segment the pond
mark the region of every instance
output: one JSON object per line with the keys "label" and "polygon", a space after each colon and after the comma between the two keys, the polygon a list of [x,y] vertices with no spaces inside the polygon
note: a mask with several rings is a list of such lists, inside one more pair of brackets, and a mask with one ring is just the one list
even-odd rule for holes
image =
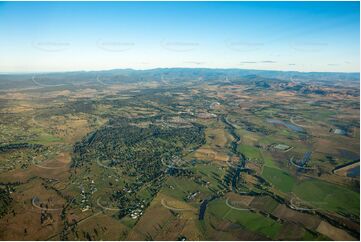
{"label": "pond", "polygon": [[359,177],[360,175],[360,166],[355,166],[357,167],[352,168],[347,171],[347,176],[350,177]]}
{"label": "pond", "polygon": [[304,132],[304,129],[302,127],[289,123],[279,120],[275,119],[266,119],[267,122],[273,124],[277,124],[282,125],[296,132]]}

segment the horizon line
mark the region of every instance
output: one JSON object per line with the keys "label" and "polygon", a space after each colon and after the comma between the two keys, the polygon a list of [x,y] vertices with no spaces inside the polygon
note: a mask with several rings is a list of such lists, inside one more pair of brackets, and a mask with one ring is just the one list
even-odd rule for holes
{"label": "horizon line", "polygon": [[308,73],[331,73],[335,74],[339,73],[346,74],[359,74],[360,76],[360,70],[358,71],[349,72],[335,71],[309,71],[287,70],[276,70],[258,69],[236,68],[231,67],[227,68],[209,67],[165,67],[141,68],[133,68],[129,67],[127,68],[114,68],[108,69],[86,70],[71,70],[49,71],[42,71],[26,72],[16,71],[0,72],[0,75],[15,75],[38,74],[48,74],[61,73],[84,72],[96,72],[109,71],[122,70],[143,71],[147,71],[161,69],[197,69],[220,70],[235,70],[256,71],[260,71],[281,72],[285,72]]}

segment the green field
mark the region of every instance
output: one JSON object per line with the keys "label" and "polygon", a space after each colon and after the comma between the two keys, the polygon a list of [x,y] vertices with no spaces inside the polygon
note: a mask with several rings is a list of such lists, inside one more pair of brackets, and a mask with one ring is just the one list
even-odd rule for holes
{"label": "green field", "polygon": [[248,159],[255,160],[261,160],[262,158],[259,148],[249,145],[248,145],[243,144],[238,146],[238,151],[245,155]]}
{"label": "green field", "polygon": [[293,177],[288,173],[282,170],[276,168],[265,166],[264,166],[262,174],[263,179],[264,178],[272,184],[275,188],[280,190],[281,191],[286,193],[291,192],[293,187],[295,183],[295,178]]}
{"label": "green field", "polygon": [[343,187],[316,179],[304,181],[298,184],[293,188],[293,192],[300,198],[312,204],[317,207],[327,210],[343,212],[351,213],[355,215],[359,216],[360,206],[359,207],[360,199],[359,194]]}
{"label": "green field", "polygon": [[271,239],[275,238],[282,227],[282,225],[269,218],[263,216],[259,214],[248,211],[241,211],[232,209],[226,205],[225,200],[221,199],[210,202],[208,209],[210,213],[220,219],[226,219],[234,223],[236,223],[254,232],[259,233]]}

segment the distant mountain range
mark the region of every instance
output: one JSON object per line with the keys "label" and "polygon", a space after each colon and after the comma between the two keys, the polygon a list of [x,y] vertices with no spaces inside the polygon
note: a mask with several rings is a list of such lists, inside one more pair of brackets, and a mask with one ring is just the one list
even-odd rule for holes
{"label": "distant mountain range", "polygon": [[196,81],[212,82],[216,81],[227,82],[254,80],[260,78],[264,81],[275,79],[280,80],[294,82],[308,82],[321,83],[328,85],[337,85],[342,83],[342,85],[358,85],[360,78],[360,73],[323,72],[307,72],[285,71],[254,70],[246,69],[221,69],[199,68],[158,68],[146,70],[122,69],[118,69],[99,71],[54,72],[53,73],[25,74],[0,74],[0,89],[29,88],[40,83],[45,86],[54,85],[82,84],[92,82],[99,82],[99,80],[103,80],[110,84],[113,83],[130,83],[135,82],[158,81],[167,82]]}

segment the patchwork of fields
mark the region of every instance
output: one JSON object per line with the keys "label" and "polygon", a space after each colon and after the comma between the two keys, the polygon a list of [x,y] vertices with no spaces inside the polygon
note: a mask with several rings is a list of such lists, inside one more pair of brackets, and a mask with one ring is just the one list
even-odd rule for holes
{"label": "patchwork of fields", "polygon": [[[102,83],[81,74],[72,78],[73,82],[64,81],[64,85],[52,85],[52,77],[38,79],[38,84],[31,82],[31,76],[18,76],[19,86],[0,93],[0,240],[285,240],[359,240],[360,211],[359,170],[359,92],[355,86],[351,87],[317,81],[312,87],[326,92],[310,92],[310,85],[301,78],[292,79],[242,75],[229,73],[225,82],[223,72],[200,72],[201,78],[177,71],[165,70],[160,73],[134,73],[131,83],[110,72],[102,78]],[[32,89],[23,90],[19,83],[36,86]],[[39,85],[40,80],[47,80],[46,85]],[[259,82],[268,82],[267,87]]]}

